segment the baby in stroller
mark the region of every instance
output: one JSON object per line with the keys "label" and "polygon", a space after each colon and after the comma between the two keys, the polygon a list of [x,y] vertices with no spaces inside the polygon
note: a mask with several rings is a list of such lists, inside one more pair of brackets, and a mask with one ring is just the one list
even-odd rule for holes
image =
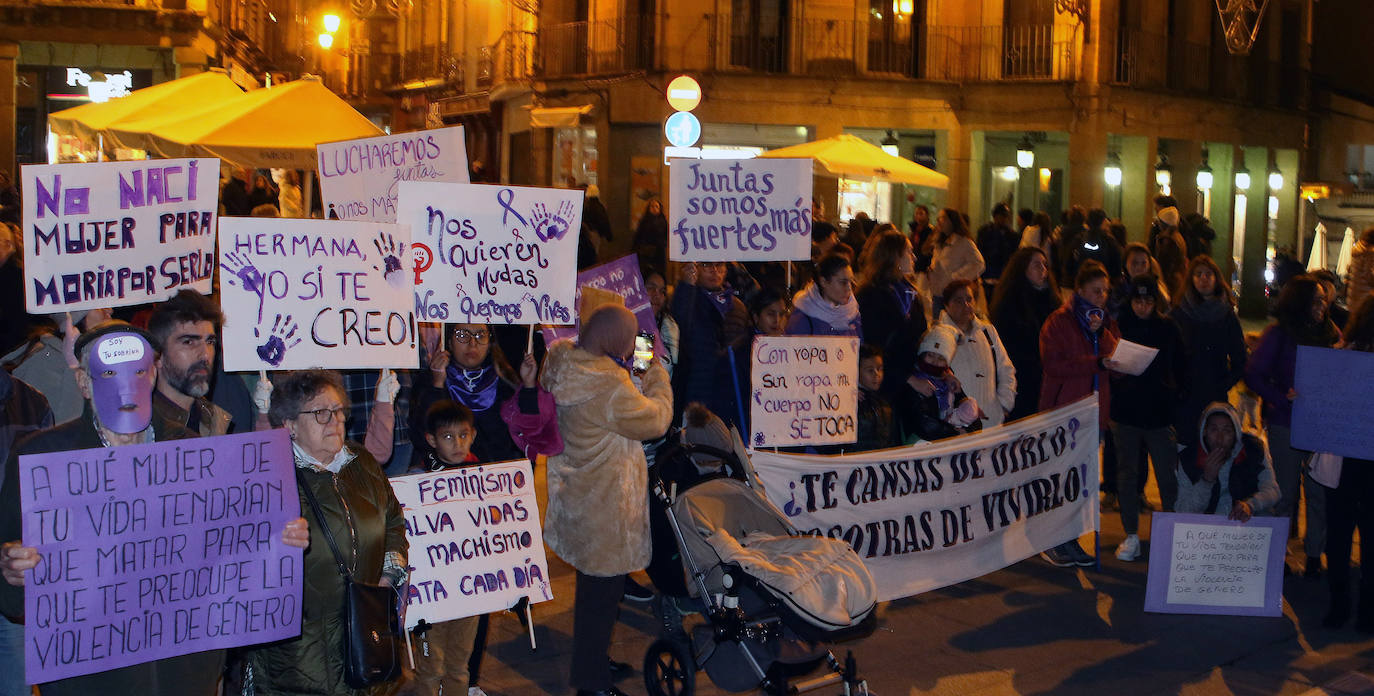
{"label": "baby in stroller", "polygon": [[[659,445],[650,472],[650,525],[654,553],[647,572],[661,593],[662,636],[649,648],[643,672],[650,696],[691,696],[698,668],[704,670],[715,685],[729,691],[761,689],[770,694],[786,694],[843,684],[843,694],[867,693],[866,684],[859,679],[852,655],[842,663],[830,652],[827,643],[868,636],[876,624],[874,583],[864,564],[846,543],[822,537],[803,536],[763,494],[739,436],[700,403],[687,406],[682,431]],[[824,662],[831,672],[808,682],[790,684],[789,679],[809,672]],[[702,620],[685,627],[687,614],[700,614]]]}

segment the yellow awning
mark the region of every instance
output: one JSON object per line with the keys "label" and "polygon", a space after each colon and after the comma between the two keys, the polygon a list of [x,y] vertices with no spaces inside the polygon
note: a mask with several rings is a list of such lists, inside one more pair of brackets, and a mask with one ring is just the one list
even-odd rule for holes
{"label": "yellow awning", "polygon": [[316,79],[305,78],[280,85],[250,92],[218,109],[160,126],[147,137],[154,151],[165,157],[213,156],[241,166],[306,169],[316,169],[316,144],[380,135],[382,130],[337,96]]}
{"label": "yellow awning", "polygon": [[562,127],[566,128],[577,127],[580,123],[580,117],[590,112],[593,107],[588,105],[573,107],[539,108],[532,108],[530,115],[532,127],[541,128],[553,128]]}
{"label": "yellow awning", "polygon": [[127,96],[100,103],[89,103],[52,113],[48,118],[50,129],[56,134],[77,136],[89,142],[95,142],[100,131],[124,122],[174,114],[184,115],[210,104],[220,103],[242,95],[242,91],[224,72],[212,71],[197,74],[134,91]]}
{"label": "yellow awning", "polygon": [[890,182],[930,187],[944,190],[948,188],[948,177],[909,160],[888,154],[878,147],[853,135],[843,134],[830,138],[768,151],[759,156],[765,158],[808,158],[813,159],[815,174],[826,176]]}

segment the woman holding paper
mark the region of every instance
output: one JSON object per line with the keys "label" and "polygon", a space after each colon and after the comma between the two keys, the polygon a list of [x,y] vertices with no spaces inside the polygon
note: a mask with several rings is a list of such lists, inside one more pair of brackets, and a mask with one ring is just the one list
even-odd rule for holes
{"label": "woman holding paper", "polygon": [[1306,528],[1304,542],[1307,557],[1304,574],[1309,577],[1320,576],[1322,555],[1325,539],[1325,487],[1303,474],[1307,454],[1291,447],[1292,402],[1296,397],[1294,378],[1298,346],[1333,347],[1341,338],[1340,332],[1328,316],[1323,288],[1315,278],[1303,275],[1289,280],[1282,290],[1275,308],[1277,323],[1266,328],[1246,367],[1245,382],[1263,401],[1263,415],[1275,473],[1282,495],[1275,516],[1290,516],[1297,504],[1300,482],[1305,493]]}
{"label": "woman holding paper", "polygon": [[[1146,274],[1133,277],[1126,287],[1128,302],[1118,319],[1122,340],[1159,350],[1150,363],[1140,375],[1114,374],[1111,380],[1115,394],[1111,404],[1111,430],[1117,446],[1117,491],[1137,491],[1137,480],[1149,474],[1141,458],[1142,446],[1147,450],[1155,472],[1164,511],[1173,511],[1177,494],[1177,448],[1172,416],[1182,388],[1181,380],[1186,371],[1180,335],[1176,325],[1159,311],[1165,303],[1156,275]],[[1131,561],[1140,557],[1141,549],[1138,534],[1139,496],[1121,495],[1120,514],[1127,537],[1116,550],[1118,560]]]}
{"label": "woman holding paper", "polygon": [[[274,387],[270,415],[272,425],[289,430],[296,467],[300,504],[309,525],[311,552],[304,556],[301,636],[250,650],[244,682],[256,696],[294,695],[351,696],[387,692],[390,684],[357,691],[345,684],[343,608],[346,583],[323,531],[327,525],[353,582],[399,587],[406,581],[408,543],[400,507],[378,463],[362,446],[345,441],[344,421],[350,407],[340,374],[332,371],[308,370],[286,374]],[[312,514],[311,496],[319,503],[323,515]]]}
{"label": "woman holding paper", "polygon": [[[1102,264],[1090,259],[1079,264],[1072,294],[1067,302],[1051,315],[1040,332],[1040,351],[1042,356],[1052,356],[1044,361],[1039,407],[1042,412],[1097,393],[1100,418],[1099,431],[1107,429],[1111,403],[1109,371],[1117,365],[1111,358],[1119,339],[1119,329],[1106,311],[1109,289],[1109,275]],[[1095,559],[1083,552],[1077,541],[1069,541],[1041,555],[1056,566],[1094,565]]]}

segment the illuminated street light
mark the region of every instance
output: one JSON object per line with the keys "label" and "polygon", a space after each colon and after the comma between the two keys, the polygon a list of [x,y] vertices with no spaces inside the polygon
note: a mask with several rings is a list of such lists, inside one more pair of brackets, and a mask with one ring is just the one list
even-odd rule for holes
{"label": "illuminated street light", "polygon": [[1235,187],[1240,190],[1247,191],[1250,187],[1251,183],[1250,174],[1247,168],[1243,164],[1235,171],[1234,178]]}
{"label": "illuminated street light", "polygon": [[1268,176],[1268,185],[1271,190],[1278,191],[1282,189],[1284,185],[1284,178],[1280,171],[1275,167],[1270,169]]}
{"label": "illuminated street light", "polygon": [[1197,188],[1201,190],[1208,191],[1212,189],[1214,180],[1212,171],[1209,164],[1209,156],[1208,151],[1204,148],[1202,152],[1202,163],[1199,168],[1196,177]]}
{"label": "illuminated street light", "polygon": [[328,33],[320,33],[317,38],[319,45],[324,49],[328,49],[332,47],[334,39],[333,35]]}
{"label": "illuminated street light", "polygon": [[326,32],[332,34],[338,31],[341,25],[341,20],[339,16],[331,13],[323,16],[323,24]]}
{"label": "illuminated street light", "polygon": [[1028,136],[1023,138],[1017,148],[1016,159],[1018,167],[1025,169],[1034,167],[1034,152],[1032,144]]}
{"label": "illuminated street light", "polygon": [[1120,159],[1117,153],[1109,153],[1107,163],[1103,170],[1105,183],[1109,186],[1115,187],[1120,186],[1122,179],[1122,171]]}
{"label": "illuminated street light", "polygon": [[892,130],[888,130],[885,137],[881,142],[881,149],[887,154],[893,156],[899,156],[899,149],[898,151],[899,142]]}
{"label": "illuminated street light", "polygon": [[1160,154],[1158,162],[1155,167],[1155,180],[1158,187],[1167,193],[1171,186],[1172,182],[1172,168],[1166,155]]}

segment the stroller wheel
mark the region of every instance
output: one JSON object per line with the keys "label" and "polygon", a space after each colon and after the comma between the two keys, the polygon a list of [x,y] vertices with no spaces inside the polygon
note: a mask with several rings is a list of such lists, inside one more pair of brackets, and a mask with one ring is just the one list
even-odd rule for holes
{"label": "stroller wheel", "polygon": [[688,651],[684,646],[667,639],[658,639],[651,645],[646,654],[643,670],[646,688],[649,696],[691,696],[694,692],[694,686],[696,669]]}

